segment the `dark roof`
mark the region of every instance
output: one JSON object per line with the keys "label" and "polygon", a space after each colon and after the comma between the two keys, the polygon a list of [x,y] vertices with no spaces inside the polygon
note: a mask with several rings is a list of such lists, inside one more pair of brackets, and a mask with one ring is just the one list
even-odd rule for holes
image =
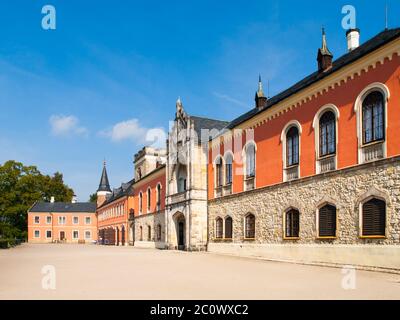
{"label": "dark roof", "polygon": [[96,203],[88,203],[90,202],[82,203],[57,202],[54,203],[46,202],[36,202],[33,206],[28,212],[45,212],[68,213],[96,213]]}
{"label": "dark roof", "polygon": [[111,192],[111,188],[110,187],[107,173],[105,164],[104,163],[101,179],[99,185],[99,187],[97,191],[104,191]]}
{"label": "dark roof", "polygon": [[272,107],[282,101],[317,82],[368,54],[376,50],[386,44],[392,41],[400,36],[400,28],[385,30],[363,44],[356,49],[346,54],[334,61],[331,70],[324,72],[315,72],[310,75],[286,90],[267,100],[267,106],[263,109],[259,110],[255,108],[235,119],[228,125],[227,129],[232,129],[258,114]]}
{"label": "dark roof", "polygon": [[228,125],[229,125],[229,122],[200,117],[194,116],[190,116],[190,119],[192,119],[194,124],[194,129],[196,133],[200,144],[202,137],[202,129],[206,129],[211,130],[215,129],[219,131],[223,129]]}
{"label": "dark roof", "polygon": [[106,196],[106,201],[99,207],[102,207],[114,201],[130,194],[133,189],[133,185],[135,182],[135,180],[133,178],[132,180],[126,183],[122,183],[120,187],[118,188],[113,189],[112,193],[111,194]]}

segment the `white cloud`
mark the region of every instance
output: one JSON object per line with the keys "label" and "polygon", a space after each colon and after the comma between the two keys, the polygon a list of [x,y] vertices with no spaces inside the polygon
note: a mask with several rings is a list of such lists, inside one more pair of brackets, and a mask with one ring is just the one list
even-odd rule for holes
{"label": "white cloud", "polygon": [[137,145],[143,145],[157,147],[165,147],[165,143],[167,136],[163,128],[146,128],[141,125],[138,119],[131,119],[129,120],[123,121],[116,124],[110,129],[99,132],[100,135],[110,138],[114,142],[121,142],[127,140],[131,141]]}
{"label": "white cloud", "polygon": [[56,115],[52,115],[49,120],[50,125],[52,134],[56,136],[66,136],[77,135],[87,137],[88,135],[88,131],[86,127],[79,126],[79,121],[77,117],[73,116]]}
{"label": "white cloud", "polygon": [[240,106],[247,108],[250,107],[247,104],[232,97],[226,94],[222,94],[217,92],[213,92],[213,95],[220,99],[225,100],[232,103],[237,105]]}

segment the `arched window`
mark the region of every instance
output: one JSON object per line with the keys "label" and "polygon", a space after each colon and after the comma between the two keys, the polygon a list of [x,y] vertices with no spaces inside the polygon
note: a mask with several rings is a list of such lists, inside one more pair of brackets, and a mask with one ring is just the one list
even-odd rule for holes
{"label": "arched window", "polygon": [[362,236],[367,237],[375,237],[373,236],[384,237],[386,234],[386,205],[385,201],[379,199],[373,198],[363,204],[362,209]]}
{"label": "arched window", "polygon": [[319,134],[320,148],[319,153],[320,151],[320,157],[336,154],[336,119],[335,114],[331,111],[326,111],[321,117],[319,123]]}
{"label": "arched window", "polygon": [[152,189],[148,188],[147,193],[147,212],[150,212],[151,210],[151,190]]}
{"label": "arched window", "polygon": [[148,239],[146,240],[151,241],[152,237],[151,236],[151,226],[148,226]]}
{"label": "arched window", "polygon": [[294,238],[299,238],[300,217],[300,214],[298,210],[294,209],[291,209],[285,213],[285,238],[289,239]]}
{"label": "arched window", "polygon": [[255,177],[255,152],[256,152],[254,144],[248,144],[246,148],[246,176],[247,178],[251,178]]}
{"label": "arched window", "polygon": [[180,193],[185,192],[187,189],[187,173],[186,166],[182,165],[179,165],[179,168],[177,176],[177,180],[178,186],[177,185],[178,193]]}
{"label": "arched window", "polygon": [[288,131],[286,135],[286,166],[289,167],[294,166],[299,164],[299,132],[297,127],[296,126],[292,126]]}
{"label": "arched window", "polygon": [[245,238],[248,239],[255,239],[255,216],[252,214],[248,214],[245,219]]}
{"label": "arched window", "polygon": [[143,241],[143,228],[144,227],[140,226],[140,241]]}
{"label": "arched window", "polygon": [[318,212],[318,236],[322,238],[327,237],[336,237],[336,232],[337,224],[336,226],[337,216],[337,211],[335,206],[327,204],[319,209]]}
{"label": "arched window", "polygon": [[156,192],[157,194],[156,204],[157,206],[157,211],[160,211],[161,209],[161,184],[157,184]]}
{"label": "arched window", "polygon": [[231,154],[230,153],[226,155],[225,162],[225,184],[227,185],[231,185],[233,180],[232,181],[233,173],[233,169],[232,171],[233,165],[233,158]]}
{"label": "arched window", "polygon": [[216,238],[218,239],[222,239],[223,237],[223,222],[222,218],[218,217],[216,220]]}
{"label": "arched window", "polygon": [[231,217],[227,217],[225,220],[225,238],[228,239],[232,239],[233,237],[233,221]]}
{"label": "arched window", "polygon": [[223,185],[223,164],[221,156],[216,159],[216,187],[222,187]]}
{"label": "arched window", "polygon": [[162,229],[160,224],[158,224],[157,227],[157,240],[160,241],[161,241],[162,237]]}
{"label": "arched window", "polygon": [[142,213],[143,211],[143,195],[141,191],[139,194],[139,213]]}
{"label": "arched window", "polygon": [[363,144],[368,144],[373,142],[380,141],[384,140],[385,119],[384,110],[384,97],[382,93],[378,91],[374,91],[367,95],[363,102],[362,107],[362,128]]}

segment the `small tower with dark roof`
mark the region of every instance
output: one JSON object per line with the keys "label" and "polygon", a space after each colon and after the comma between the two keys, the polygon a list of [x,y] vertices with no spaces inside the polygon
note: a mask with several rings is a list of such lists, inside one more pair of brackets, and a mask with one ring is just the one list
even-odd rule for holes
{"label": "small tower with dark roof", "polygon": [[113,194],[112,193],[109,183],[106,167],[106,162],[104,161],[103,165],[103,169],[101,178],[97,192],[97,207],[101,206],[106,200],[107,195]]}
{"label": "small tower with dark roof", "polygon": [[323,27],[322,30],[322,48],[319,49],[317,58],[318,64],[318,68],[319,72],[324,72],[330,70],[332,67],[333,54],[329,51],[327,44],[325,29]]}
{"label": "small tower with dark roof", "polygon": [[255,96],[256,108],[259,110],[264,109],[267,105],[267,98],[264,93],[262,84],[261,75],[259,75],[258,89]]}

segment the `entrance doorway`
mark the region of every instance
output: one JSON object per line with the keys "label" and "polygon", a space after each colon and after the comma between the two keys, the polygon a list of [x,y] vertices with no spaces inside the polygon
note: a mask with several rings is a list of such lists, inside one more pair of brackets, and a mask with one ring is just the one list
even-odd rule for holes
{"label": "entrance doorway", "polygon": [[60,231],[60,241],[65,241],[66,240],[65,237],[65,232],[64,231]]}
{"label": "entrance doorway", "polygon": [[183,221],[182,221],[178,223],[178,250],[184,250],[185,248],[184,234],[185,232],[185,225]]}

